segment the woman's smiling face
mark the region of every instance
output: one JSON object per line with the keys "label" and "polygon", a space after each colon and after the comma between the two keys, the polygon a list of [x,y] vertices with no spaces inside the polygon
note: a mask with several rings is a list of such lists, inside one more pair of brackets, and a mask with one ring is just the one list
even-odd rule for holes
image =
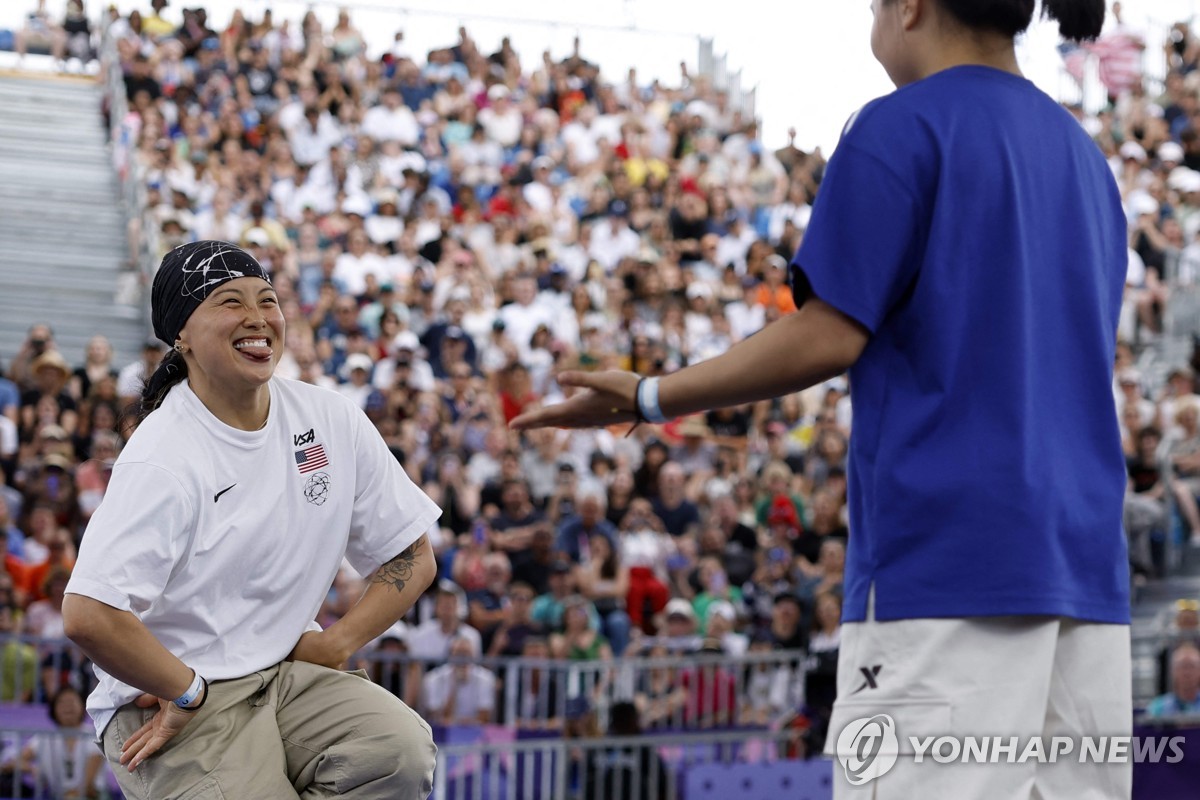
{"label": "woman's smiling face", "polygon": [[231,398],[264,386],[271,377],[283,351],[286,324],[274,288],[260,277],[246,277],[227,281],[211,293],[190,317],[178,336],[189,355],[189,378],[197,388]]}

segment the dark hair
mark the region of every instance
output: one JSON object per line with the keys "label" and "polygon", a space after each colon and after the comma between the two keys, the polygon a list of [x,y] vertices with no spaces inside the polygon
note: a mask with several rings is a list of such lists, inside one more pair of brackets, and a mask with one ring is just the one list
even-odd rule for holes
{"label": "dark hair", "polygon": [[140,398],[131,408],[131,412],[136,422],[140,422],[161,405],[170,389],[187,378],[188,370],[186,362],[181,354],[174,349],[170,349],[161,361],[155,371],[144,384]]}
{"label": "dark hair", "polygon": [[60,726],[64,723],[58,717],[57,703],[60,698],[68,694],[72,694],[79,698],[82,703],[84,700],[82,693],[77,689],[69,684],[65,684],[56,691],[50,700],[48,708],[48,713],[52,721]]}
{"label": "dark hair", "polygon": [[608,735],[613,736],[635,736],[641,734],[641,728],[637,706],[633,702],[624,701],[613,704],[610,710]]}
{"label": "dark hair", "polygon": [[[938,0],[942,7],[968,28],[992,30],[1014,37],[1027,29],[1033,18],[1036,0]],[[1059,22],[1059,31],[1063,38],[1076,41],[1096,38],[1100,34],[1105,16],[1105,0],[1042,0],[1042,16]]]}

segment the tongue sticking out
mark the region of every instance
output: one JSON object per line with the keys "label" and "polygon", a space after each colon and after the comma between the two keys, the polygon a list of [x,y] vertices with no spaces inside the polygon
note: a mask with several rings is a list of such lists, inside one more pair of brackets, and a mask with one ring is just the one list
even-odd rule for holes
{"label": "tongue sticking out", "polygon": [[272,354],[272,348],[265,344],[244,344],[236,348],[241,355],[257,360],[269,360]]}

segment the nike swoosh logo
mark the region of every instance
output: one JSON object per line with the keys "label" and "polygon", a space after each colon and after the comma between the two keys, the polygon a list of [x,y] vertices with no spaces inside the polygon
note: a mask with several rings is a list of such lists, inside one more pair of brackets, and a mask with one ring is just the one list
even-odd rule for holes
{"label": "nike swoosh logo", "polygon": [[236,483],[224,489],[214,495],[214,503],[216,503],[222,495],[229,491],[236,486]]}

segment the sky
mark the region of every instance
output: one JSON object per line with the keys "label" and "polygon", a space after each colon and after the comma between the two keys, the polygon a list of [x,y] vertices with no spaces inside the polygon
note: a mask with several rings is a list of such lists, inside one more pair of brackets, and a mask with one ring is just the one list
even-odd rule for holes
{"label": "sky", "polygon": [[[352,0],[348,5],[373,54],[390,45],[397,30],[402,30],[411,53],[422,56],[428,49],[454,43],[458,26],[464,23],[484,51],[495,49],[503,35],[509,35],[527,68],[539,62],[543,49],[560,59],[571,51],[574,35],[580,35],[582,55],[601,65],[607,80],[620,80],[631,66],[644,81],[655,77],[676,86],[682,60],[695,71],[701,37],[712,38],[717,52],[726,54],[730,68],[742,70],[744,88],[757,87],[757,108],[764,142],[773,148],[784,144],[789,126],[796,129],[796,144],[806,150],[818,146],[831,153],[845,120],[863,104],[893,89],[885,74],[872,57],[869,46],[870,0],[802,0],[785,4],[775,0],[592,0],[586,3],[564,3],[559,0],[516,0],[502,5],[484,0]],[[1073,92],[1069,80],[1061,73],[1056,26],[1037,22],[1021,41],[1018,54],[1024,74],[1058,100]],[[299,19],[310,6],[331,26],[342,3],[315,0],[172,0],[166,15],[177,19],[183,5],[205,5],[214,27],[224,26],[235,6],[255,20],[269,6],[277,19]],[[1163,33],[1171,22],[1200,15],[1200,0],[1125,0],[1125,23],[1149,33],[1149,45],[1157,55]],[[19,25],[20,13],[34,4],[25,0],[0,2],[0,26]],[[148,1],[114,0],[121,12],[148,8]],[[53,10],[59,0],[48,0]]]}

